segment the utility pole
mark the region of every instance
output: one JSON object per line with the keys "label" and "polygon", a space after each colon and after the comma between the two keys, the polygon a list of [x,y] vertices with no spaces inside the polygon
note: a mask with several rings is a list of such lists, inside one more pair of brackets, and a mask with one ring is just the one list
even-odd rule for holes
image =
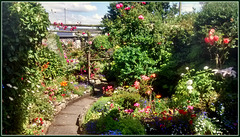
{"label": "utility pole", "polygon": [[181,10],[182,4],[183,3],[179,2],[179,17],[181,14]]}
{"label": "utility pole", "polygon": [[65,25],[66,23],[66,8],[64,8],[65,21]]}

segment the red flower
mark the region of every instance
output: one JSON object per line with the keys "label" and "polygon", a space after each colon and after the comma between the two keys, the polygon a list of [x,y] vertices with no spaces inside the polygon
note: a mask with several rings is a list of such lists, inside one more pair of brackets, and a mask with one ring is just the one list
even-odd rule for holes
{"label": "red flower", "polygon": [[82,35],[86,34],[87,33],[83,32]]}
{"label": "red flower", "polygon": [[103,48],[103,46],[100,47]]}
{"label": "red flower", "polygon": [[52,24],[57,25],[57,23],[55,22]]}
{"label": "red flower", "polygon": [[44,130],[41,131],[44,132]]}
{"label": "red flower", "polygon": [[219,39],[219,37],[215,35],[213,39],[214,41],[218,41]]}
{"label": "red flower", "polygon": [[168,121],[172,120],[172,117],[170,117],[166,120],[170,120]]}
{"label": "red flower", "polygon": [[130,7],[127,7],[123,10],[130,10]]}
{"label": "red flower", "polygon": [[42,121],[42,118],[40,118],[40,121]]}
{"label": "red flower", "polygon": [[189,124],[191,124],[192,126],[193,121],[191,120],[190,119]]}
{"label": "red flower", "polygon": [[163,120],[166,120],[166,117],[163,117]]}
{"label": "red flower", "polygon": [[132,10],[134,7],[135,6],[131,6]]}
{"label": "red flower", "polygon": [[149,106],[145,107],[148,108],[152,108]]}
{"label": "red flower", "polygon": [[109,32],[108,35],[109,37]]}
{"label": "red flower", "polygon": [[182,110],[179,110],[179,113],[182,114],[184,113],[184,110],[180,109]]}
{"label": "red flower", "polygon": [[41,122],[42,125],[45,123]]}
{"label": "red flower", "polygon": [[140,2],[145,5],[147,3],[145,2]]}
{"label": "red flower", "polygon": [[20,79],[23,80],[23,77]]}
{"label": "red flower", "polygon": [[161,45],[161,42],[156,43],[159,45]]}
{"label": "red flower", "polygon": [[195,115],[197,114],[192,114],[191,116],[192,118],[197,116]]}
{"label": "red flower", "polygon": [[70,61],[73,62],[73,60]]}
{"label": "red flower", "polygon": [[230,42],[229,38],[224,38],[223,41],[226,45],[227,44]]}
{"label": "red flower", "polygon": [[207,37],[203,40],[205,40],[205,43],[209,43],[210,41],[208,37]]}
{"label": "red flower", "polygon": [[67,94],[62,94],[60,95],[64,97],[66,95]]}
{"label": "red flower", "polygon": [[38,118],[35,118],[35,120],[38,120]]}

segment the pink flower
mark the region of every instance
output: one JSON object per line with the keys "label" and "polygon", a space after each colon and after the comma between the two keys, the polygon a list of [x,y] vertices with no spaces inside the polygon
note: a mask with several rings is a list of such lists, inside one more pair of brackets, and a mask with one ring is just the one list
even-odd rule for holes
{"label": "pink flower", "polygon": [[106,89],[104,88],[106,87],[102,87],[102,90]]}
{"label": "pink flower", "polygon": [[141,88],[140,87],[140,83],[137,81],[134,82],[134,87],[137,89]]}
{"label": "pink flower", "polygon": [[143,75],[140,77],[144,80],[150,80],[150,78],[148,76],[144,75]]}
{"label": "pink flower", "polygon": [[141,105],[139,103],[135,103],[134,106],[139,107]]}
{"label": "pink flower", "polygon": [[128,113],[128,109],[123,110],[127,113]]}
{"label": "pink flower", "polygon": [[137,112],[142,112],[140,113],[144,112],[144,110],[140,110]]}
{"label": "pink flower", "polygon": [[135,6],[131,6],[132,10],[134,7]]}
{"label": "pink flower", "polygon": [[57,25],[57,23],[55,22],[52,24]]}
{"label": "pink flower", "polygon": [[87,34],[84,32],[82,32],[82,35]]}
{"label": "pink flower", "polygon": [[69,59],[67,59],[67,63],[69,63]]}
{"label": "pink flower", "polygon": [[145,18],[141,15],[139,15],[138,18],[143,20]]}
{"label": "pink flower", "polygon": [[92,41],[87,42],[91,45],[92,43]]}
{"label": "pink flower", "polygon": [[116,4],[116,8],[119,9],[121,7],[120,4]]}
{"label": "pink flower", "polygon": [[110,106],[112,109],[114,106],[114,104],[111,103]]}
{"label": "pink flower", "polygon": [[123,10],[130,10],[130,7],[127,7]]}
{"label": "pink flower", "polygon": [[72,58],[71,61],[72,62],[73,62]]}
{"label": "pink flower", "polygon": [[208,37],[207,37],[203,40],[205,40],[205,43],[209,43],[210,41]]}
{"label": "pink flower", "polygon": [[186,108],[193,110],[194,107],[193,106],[189,106]]}
{"label": "pink flower", "polygon": [[145,5],[147,3],[145,2],[140,2]]}
{"label": "pink flower", "polygon": [[123,7],[123,4],[122,3],[118,4],[121,6],[119,7]]}
{"label": "pink flower", "polygon": [[230,42],[229,38],[224,38],[223,41],[226,45],[227,44]]}
{"label": "pink flower", "polygon": [[218,41],[219,39],[219,38],[216,34],[213,38],[214,41]]}

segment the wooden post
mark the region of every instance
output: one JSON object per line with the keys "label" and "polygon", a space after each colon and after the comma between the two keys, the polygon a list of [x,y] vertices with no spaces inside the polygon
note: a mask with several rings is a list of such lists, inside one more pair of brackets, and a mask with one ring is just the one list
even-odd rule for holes
{"label": "wooden post", "polygon": [[88,51],[88,80],[90,84],[90,76],[91,72],[90,65],[90,56],[91,58],[90,50],[90,46],[89,44]]}

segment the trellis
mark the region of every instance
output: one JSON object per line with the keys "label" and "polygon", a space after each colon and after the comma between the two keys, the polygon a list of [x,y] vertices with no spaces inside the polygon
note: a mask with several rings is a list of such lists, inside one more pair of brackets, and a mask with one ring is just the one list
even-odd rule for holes
{"label": "trellis", "polygon": [[[99,25],[92,25],[84,24],[86,25],[80,24],[64,24],[64,26],[70,26],[87,27],[91,29],[78,28],[77,31],[60,30],[49,30],[49,32],[57,32],[72,33],[89,32],[91,33],[91,36],[68,36],[71,38],[85,38],[85,41],[84,42],[86,47],[86,41],[87,43],[88,39],[94,37],[92,34],[101,34],[102,32],[100,28],[101,27],[103,26]],[[90,82],[91,76],[90,78],[91,73],[91,69],[90,67],[91,65],[90,66],[91,61],[95,61],[109,59],[111,58],[92,59],[91,60],[91,55],[90,51],[91,47],[89,45],[88,47],[88,53],[87,57],[88,67],[88,82]],[[51,24],[51,26],[55,26],[57,25]],[[62,37],[60,36],[59,36],[60,38]],[[93,28],[94,27],[96,28]]]}

